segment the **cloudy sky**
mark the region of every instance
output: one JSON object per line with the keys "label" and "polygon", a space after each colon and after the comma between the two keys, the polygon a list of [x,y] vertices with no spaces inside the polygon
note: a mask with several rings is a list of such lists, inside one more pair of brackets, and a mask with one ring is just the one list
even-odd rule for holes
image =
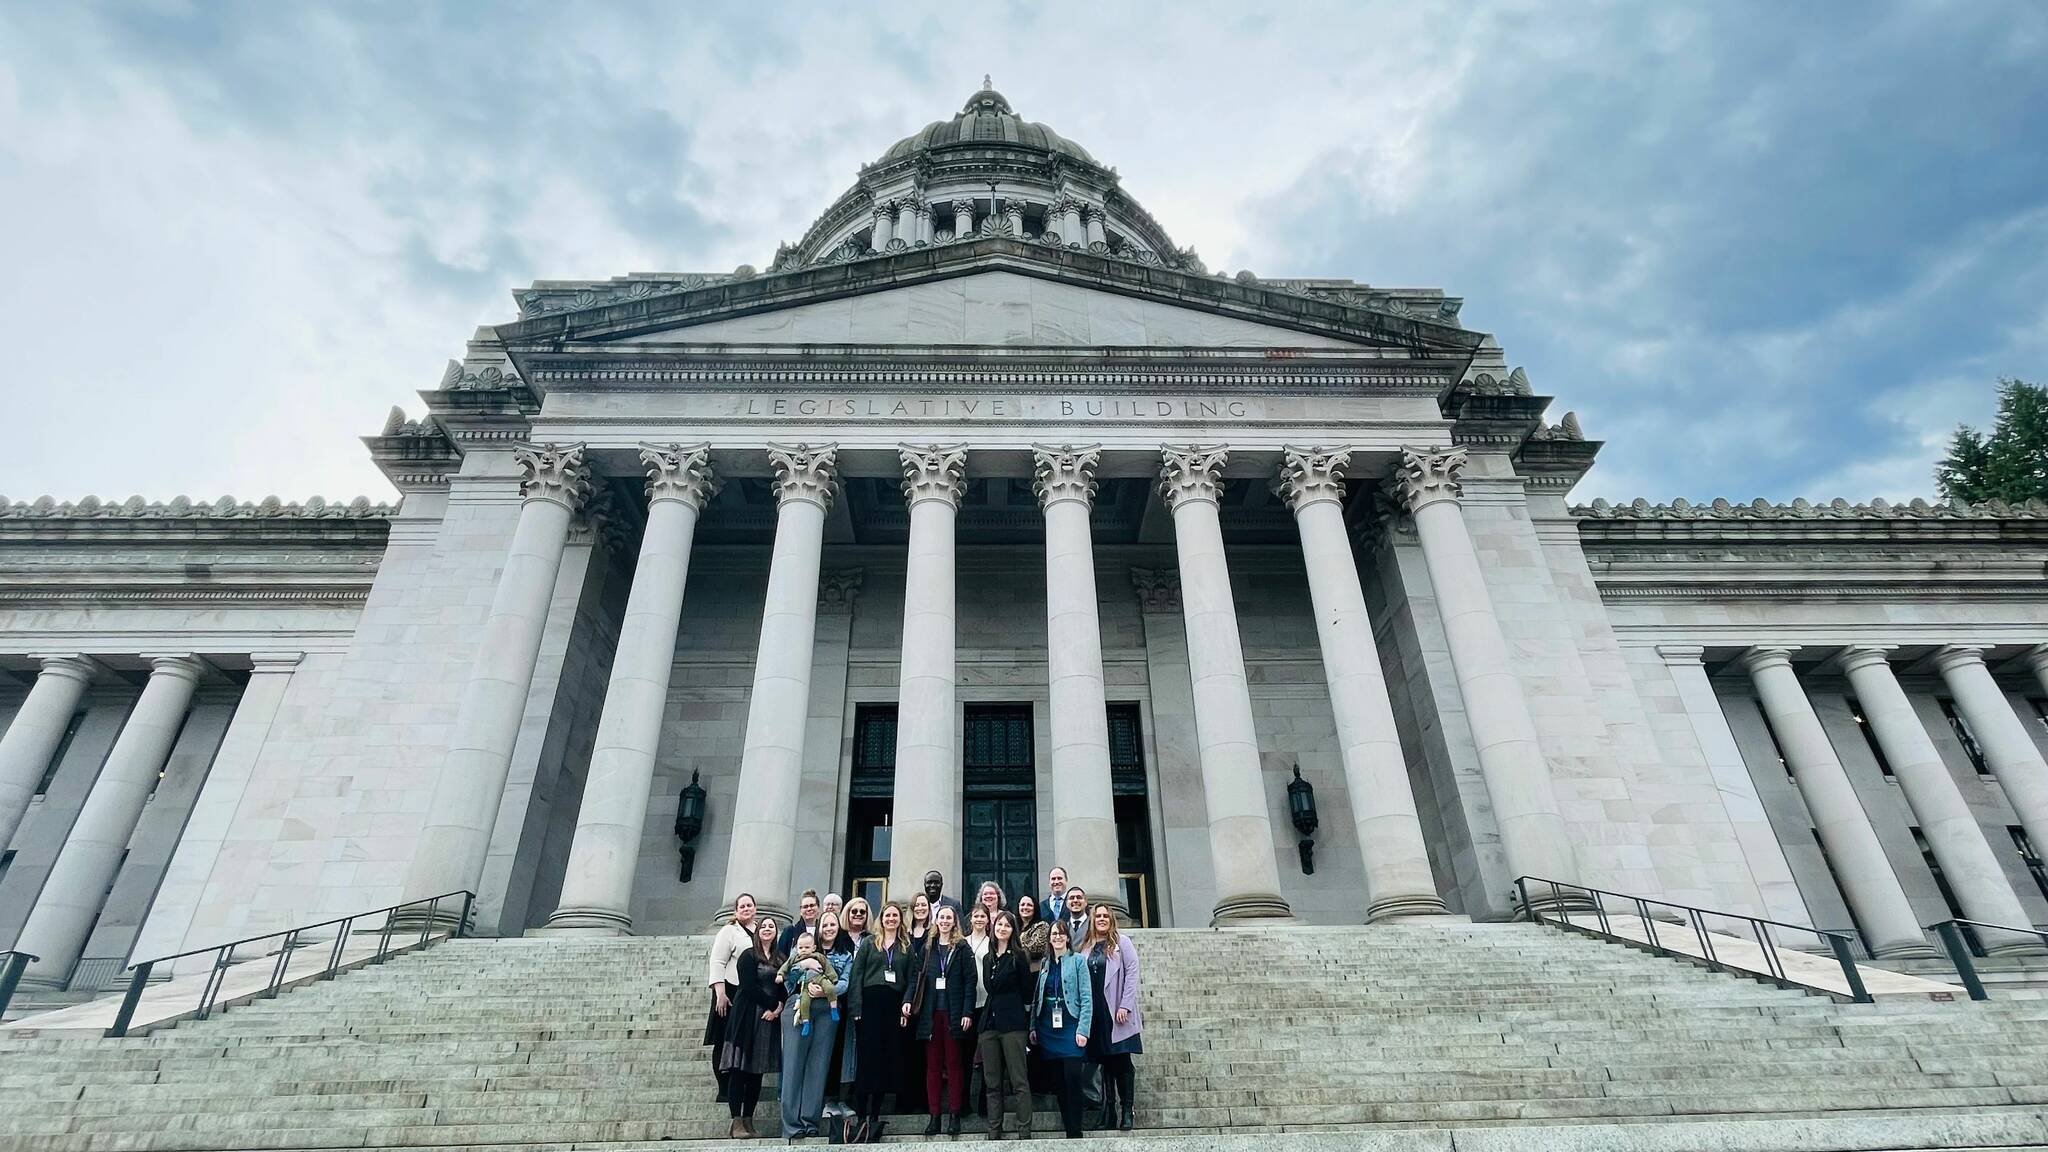
{"label": "cloudy sky", "polygon": [[355,439],[436,380],[475,325],[511,319],[510,287],[533,280],[763,265],[892,141],[957,109],[987,71],[1022,114],[1084,144],[1210,268],[1442,288],[1465,297],[1464,322],[1495,333],[1536,384],[1608,444],[1581,497],[1909,497],[1930,492],[1929,466],[1955,422],[1987,420],[1996,377],[2048,378],[2048,7],[2037,0],[1843,4],[1283,5],[1262,16],[1240,3],[853,5],[84,3],[0,0],[0,330],[5,330],[0,491],[13,498],[391,495]]}

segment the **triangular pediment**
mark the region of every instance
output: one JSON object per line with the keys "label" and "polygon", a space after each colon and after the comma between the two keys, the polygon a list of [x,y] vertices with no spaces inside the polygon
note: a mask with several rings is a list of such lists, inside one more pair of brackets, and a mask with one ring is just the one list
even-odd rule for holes
{"label": "triangular pediment", "polygon": [[498,326],[496,335],[513,351],[558,351],[570,344],[632,346],[649,352],[660,346],[963,346],[1287,348],[1326,350],[1393,348],[1421,354],[1469,355],[1482,338],[1478,333],[1219,278],[1139,265],[1087,253],[999,239],[986,239],[735,281],[689,291],[562,312]]}

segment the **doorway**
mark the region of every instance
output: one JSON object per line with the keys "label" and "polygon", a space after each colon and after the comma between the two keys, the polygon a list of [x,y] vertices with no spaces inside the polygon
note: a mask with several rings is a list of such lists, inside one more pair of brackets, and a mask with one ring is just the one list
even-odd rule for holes
{"label": "doorway", "polygon": [[963,858],[964,873],[959,894],[964,903],[970,903],[982,882],[993,880],[1003,889],[1006,901],[1013,904],[1018,893],[1033,892],[1037,873],[1035,779],[1036,773],[1030,705],[968,705],[964,711],[963,770],[964,793]]}

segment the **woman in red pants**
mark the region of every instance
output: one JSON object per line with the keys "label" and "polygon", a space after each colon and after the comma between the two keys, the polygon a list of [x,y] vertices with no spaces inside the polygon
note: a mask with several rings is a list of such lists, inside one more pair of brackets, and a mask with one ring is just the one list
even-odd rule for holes
{"label": "woman in red pants", "polygon": [[928,1137],[938,1135],[943,1113],[948,1135],[959,1135],[967,1078],[967,1056],[971,1047],[977,976],[974,955],[961,934],[955,909],[942,905],[935,913],[935,924],[925,952],[912,1000],[901,1009],[906,1019],[915,1019],[919,1039],[927,1042],[926,1083],[929,1119],[923,1134]]}

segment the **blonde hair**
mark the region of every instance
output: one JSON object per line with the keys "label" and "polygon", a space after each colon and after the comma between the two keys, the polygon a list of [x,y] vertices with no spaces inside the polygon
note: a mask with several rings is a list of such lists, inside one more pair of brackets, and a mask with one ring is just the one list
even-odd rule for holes
{"label": "blonde hair", "polygon": [[[931,931],[939,934],[941,944],[949,947],[966,938],[961,929],[959,912],[952,905],[940,905],[933,910],[931,917]],[[940,916],[951,912],[954,923],[950,935],[944,934],[940,927]]]}
{"label": "blonde hair", "polygon": [[849,900],[840,908],[840,914],[843,930],[845,921],[857,905],[871,928],[874,922],[874,918],[869,903],[862,897],[857,896]]}

